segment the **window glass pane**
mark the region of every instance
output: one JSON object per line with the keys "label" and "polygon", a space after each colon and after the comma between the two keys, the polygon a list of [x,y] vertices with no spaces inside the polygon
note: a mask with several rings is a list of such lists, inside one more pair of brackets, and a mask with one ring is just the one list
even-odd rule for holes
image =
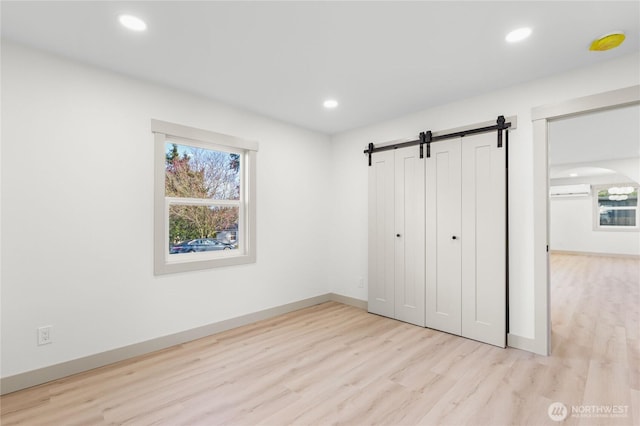
{"label": "window glass pane", "polygon": [[638,192],[637,188],[629,187],[610,187],[612,188],[605,189],[598,192],[598,201],[600,206],[610,206],[614,207],[633,206],[637,206],[638,202]]}
{"label": "window glass pane", "polygon": [[605,207],[601,207],[600,212],[600,226],[636,226],[636,209],[608,209]]}
{"label": "window glass pane", "polygon": [[169,142],[165,144],[165,196],[172,197],[211,199],[222,200],[240,200],[240,154],[217,151]]}
{"label": "window glass pane", "polygon": [[169,248],[171,254],[202,251],[211,251],[237,249],[239,207],[200,206],[186,205],[169,205]]}
{"label": "window glass pane", "polygon": [[609,226],[622,226],[633,227],[637,226],[638,187],[626,186],[614,186],[598,191],[599,221],[599,225],[604,227]]}

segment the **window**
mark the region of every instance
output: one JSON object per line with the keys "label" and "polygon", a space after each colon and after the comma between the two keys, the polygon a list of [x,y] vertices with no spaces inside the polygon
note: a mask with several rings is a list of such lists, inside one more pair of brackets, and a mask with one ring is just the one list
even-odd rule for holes
{"label": "window", "polygon": [[595,220],[595,228],[601,230],[639,230],[638,187],[629,185],[611,185],[604,187],[597,187],[595,191],[597,195],[594,199],[594,205],[596,209]]}
{"label": "window", "polygon": [[152,119],[151,126],[154,137],[155,196],[154,205],[154,262],[156,274],[163,274],[255,262],[256,254],[255,178],[257,143],[225,135]]}

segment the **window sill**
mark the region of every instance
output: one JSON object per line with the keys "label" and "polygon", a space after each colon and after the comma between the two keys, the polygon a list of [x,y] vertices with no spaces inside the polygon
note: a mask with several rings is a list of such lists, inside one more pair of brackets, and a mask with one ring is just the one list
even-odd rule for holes
{"label": "window sill", "polygon": [[613,226],[609,226],[605,227],[595,227],[592,231],[599,232],[640,232],[640,227],[633,227]]}
{"label": "window sill", "polygon": [[244,264],[255,263],[256,259],[255,255],[232,255],[214,258],[209,258],[205,260],[197,259],[202,256],[195,256],[190,259],[182,258],[178,261],[166,261],[155,265],[155,274],[160,275],[183,272],[187,272],[230,266],[240,265]]}

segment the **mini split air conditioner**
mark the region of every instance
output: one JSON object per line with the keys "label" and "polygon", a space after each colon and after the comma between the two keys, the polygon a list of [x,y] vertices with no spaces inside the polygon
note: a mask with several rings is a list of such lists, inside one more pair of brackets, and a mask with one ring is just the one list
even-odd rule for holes
{"label": "mini split air conditioner", "polygon": [[549,192],[550,198],[565,197],[582,197],[590,195],[591,191],[591,186],[588,184],[576,184],[574,185],[569,185],[551,186]]}

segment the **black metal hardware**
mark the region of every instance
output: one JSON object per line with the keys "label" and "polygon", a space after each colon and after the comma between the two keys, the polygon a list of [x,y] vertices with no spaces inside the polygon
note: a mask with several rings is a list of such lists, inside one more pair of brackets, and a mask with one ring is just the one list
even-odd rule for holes
{"label": "black metal hardware", "polygon": [[456,240],[457,238],[458,237],[454,235],[453,237],[452,235],[452,240]]}
{"label": "black metal hardware", "polygon": [[421,132],[420,135],[419,154],[420,159],[424,158],[423,151],[423,146],[425,142],[425,132]]}
{"label": "black metal hardware", "polygon": [[502,148],[502,131],[511,127],[511,122],[505,122],[504,116],[499,116],[495,125],[461,131],[448,134],[433,136],[432,131],[421,132],[419,139],[402,143],[378,147],[374,147],[372,142],[364,152],[364,153],[369,155],[369,167],[371,164],[371,155],[376,152],[402,148],[420,144],[421,159],[422,157],[422,147],[424,143],[427,146],[426,157],[430,159],[430,143],[438,141],[475,134],[484,133],[496,130],[498,131],[498,147]]}
{"label": "black metal hardware", "polygon": [[382,151],[393,150],[397,149],[416,145],[420,143],[420,139],[396,144],[391,145],[387,145],[379,147],[374,147],[372,142],[369,144],[368,149],[364,150],[364,154],[369,154]]}
{"label": "black metal hardware", "polygon": [[505,308],[505,315],[506,333],[508,334],[510,329],[509,320],[510,315],[509,300],[510,275],[509,266],[509,210],[509,180],[508,176],[509,162],[509,131],[507,128],[505,138]]}
{"label": "black metal hardware", "polygon": [[396,234],[396,237],[400,237],[402,235],[400,234]]}
{"label": "black metal hardware", "polygon": [[[433,136],[432,139],[433,142],[458,137],[463,137],[469,135],[489,132],[490,131],[502,129],[501,130],[511,127],[511,123],[503,123],[474,129],[470,129],[458,132],[448,134]],[[501,117],[504,121],[503,115],[498,118],[498,124]]]}
{"label": "black metal hardware", "polygon": [[505,128],[505,120],[504,116],[499,116],[497,120],[498,133],[497,136],[497,147],[500,148],[502,147],[502,132]]}

